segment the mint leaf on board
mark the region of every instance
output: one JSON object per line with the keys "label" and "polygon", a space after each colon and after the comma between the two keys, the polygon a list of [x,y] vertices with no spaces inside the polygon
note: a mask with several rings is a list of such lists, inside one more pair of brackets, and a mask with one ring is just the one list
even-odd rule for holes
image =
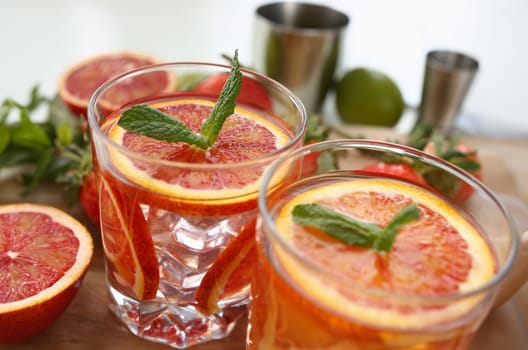
{"label": "mint leaf on board", "polygon": [[297,205],[293,208],[292,213],[293,220],[298,224],[319,229],[338,240],[349,245],[371,248],[381,252],[390,252],[399,229],[404,225],[419,218],[420,212],[416,204],[409,205],[401,209],[384,228],[379,227],[377,224],[361,221],[354,218],[318,204],[311,203]]}
{"label": "mint leaf on board", "polygon": [[8,145],[9,145],[11,136],[10,135],[10,131],[8,127],[2,124],[0,124],[0,155],[4,152]]}
{"label": "mint leaf on board", "polygon": [[238,59],[238,51],[235,51],[232,67],[228,77],[217,101],[211,113],[205,121],[202,126],[199,134],[193,132],[182,122],[147,105],[138,105],[124,111],[117,124],[128,131],[150,137],[159,140],[171,142],[185,142],[190,145],[194,145],[202,149],[206,149],[213,146],[222,127],[227,117],[233,114],[236,106],[235,100],[240,91],[242,80],[242,76]]}
{"label": "mint leaf on board", "polygon": [[[21,194],[25,195],[34,190],[45,181],[50,181],[67,184],[68,195],[76,196],[77,192],[72,190],[78,189],[84,180],[82,176],[86,172],[92,169],[91,153],[87,135],[81,131],[80,119],[72,115],[66,106],[61,102],[59,97],[49,98],[41,94],[37,84],[31,90],[29,102],[24,104],[9,98],[5,99],[0,106],[0,170],[20,166],[29,166],[29,170],[24,169],[17,179],[22,179],[24,188]],[[32,120],[33,113],[40,108],[47,108],[48,112],[45,120],[38,122]],[[67,182],[63,179],[76,176],[76,181]]]}

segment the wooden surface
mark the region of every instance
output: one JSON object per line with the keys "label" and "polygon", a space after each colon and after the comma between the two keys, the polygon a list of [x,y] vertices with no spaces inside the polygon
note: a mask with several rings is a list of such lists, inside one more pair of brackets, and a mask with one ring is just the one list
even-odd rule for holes
{"label": "wooden surface", "polygon": [[[51,328],[29,340],[13,344],[0,346],[0,350],[28,350],[32,349],[51,350],[125,349],[129,350],[144,349],[168,349],[169,347],[145,341],[134,336],[126,330],[108,310],[106,306],[106,294],[104,286],[104,269],[101,243],[98,229],[87,224],[93,234],[96,250],[92,264],[79,293],[68,309]],[[525,153],[528,149],[528,140],[512,140],[477,137],[467,137],[463,139],[478,148],[484,164],[484,181],[489,187],[508,200],[514,214],[522,230],[528,229],[528,215],[524,216],[528,201],[528,187],[525,182],[528,177],[528,164]],[[478,333],[470,350],[515,350],[528,349],[528,283],[515,296],[502,306],[491,313]],[[87,223],[86,219],[79,208],[69,206],[65,203],[62,190],[53,186],[44,187],[30,197],[24,198],[19,197],[19,187],[11,181],[4,181],[0,186],[0,203],[27,201],[45,203],[60,207]],[[197,350],[240,350],[245,348],[245,321],[241,321],[229,338],[194,347]],[[362,129],[370,138],[385,139],[390,135],[390,131],[381,129]]]}

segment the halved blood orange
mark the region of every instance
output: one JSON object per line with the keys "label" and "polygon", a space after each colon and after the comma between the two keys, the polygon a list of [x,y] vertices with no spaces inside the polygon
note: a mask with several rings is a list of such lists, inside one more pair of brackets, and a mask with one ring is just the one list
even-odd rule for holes
{"label": "halved blood orange", "polygon": [[[158,206],[188,214],[201,215],[229,215],[246,211],[255,208],[260,180],[265,170],[271,163],[271,158],[266,163],[250,162],[274,152],[288,144],[292,137],[289,129],[251,110],[237,107],[234,114],[228,117],[223,126],[213,147],[206,150],[199,149],[182,142],[167,142],[128,132],[116,124],[109,132],[109,137],[115,142],[129,149],[161,161],[159,165],[151,163],[144,164],[139,160],[132,160],[121,152],[111,151],[111,160],[115,167],[131,182],[149,191],[143,199],[148,203],[153,202]],[[151,104],[151,106],[182,121],[194,132],[198,132],[203,122],[211,112],[215,102],[211,100],[189,98],[185,97]],[[172,166],[163,161],[180,162],[180,166]],[[246,162],[244,166],[233,166],[233,163]],[[112,122],[110,117],[108,123]]]}
{"label": "halved blood orange", "polygon": [[[471,290],[491,279],[495,271],[495,260],[493,252],[477,229],[455,209],[437,197],[419,188],[385,180],[366,179],[362,180],[352,180],[323,185],[309,189],[290,200],[281,208],[276,219],[276,226],[282,237],[307,259],[321,268],[339,276],[340,281],[348,281],[358,287],[375,289],[395,296],[430,296],[447,295]],[[373,299],[358,300],[362,298],[351,288],[341,290],[322,284],[321,280],[307,268],[278,248],[277,253],[288,275],[309,295],[336,312],[351,315],[360,315],[363,321],[387,327],[401,327],[422,325],[426,322],[435,322],[460,315],[476,302],[473,297],[445,308],[433,308],[425,315],[419,312],[402,312],[397,308],[369,304]],[[418,220],[404,226],[398,233],[391,253],[381,253],[371,249],[346,245],[317,229],[296,224],[292,218],[292,209],[296,204],[317,203],[362,220],[375,223],[383,228],[395,214],[405,206],[414,202],[420,209],[421,215]]]}
{"label": "halved blood orange", "polygon": [[66,309],[77,293],[93,256],[93,244],[91,235],[78,221],[59,209],[37,204],[12,204],[0,206],[0,343],[9,343],[30,337],[49,327]]}
{"label": "halved blood orange", "polygon": [[230,295],[241,292],[248,286],[251,280],[255,258],[255,241],[254,237],[255,229],[255,220],[250,220],[241,230],[218,257],[205,274],[196,292],[195,298],[197,310],[205,314],[211,314],[219,311],[220,307],[218,304],[221,299],[228,298]]}
{"label": "halved blood orange", "polygon": [[119,286],[122,293],[135,296],[139,300],[152,298],[156,296],[159,280],[159,275],[157,258],[149,227],[133,192],[123,190],[111,184],[102,178],[100,182],[100,197],[102,232],[102,240],[107,262],[108,276],[114,286]]}
{"label": "halved blood orange", "polygon": [[[99,86],[111,78],[132,69],[152,64],[163,63],[160,58],[145,53],[125,51],[127,52],[111,52],[86,58],[72,65],[61,74],[58,86],[59,97],[69,108],[73,114],[86,116],[86,110],[90,97]],[[103,97],[102,104],[107,112],[116,110],[124,104],[138,97],[169,91],[173,89],[176,83],[176,77],[168,72],[157,72],[132,78],[126,87],[112,89],[111,94]],[[137,97],[130,94],[137,93]]]}

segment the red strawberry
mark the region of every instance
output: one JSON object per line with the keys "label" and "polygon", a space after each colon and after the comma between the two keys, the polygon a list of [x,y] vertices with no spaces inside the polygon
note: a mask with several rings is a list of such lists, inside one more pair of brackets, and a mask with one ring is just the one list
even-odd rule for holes
{"label": "red strawberry", "polygon": [[[242,80],[241,90],[236,100],[240,103],[244,103],[255,107],[265,111],[270,111],[272,108],[272,102],[270,97],[264,87],[252,78],[243,75]],[[196,92],[215,94],[219,94],[223,87],[228,76],[228,73],[220,73],[222,74],[213,75],[208,77],[199,84],[195,89]]]}
{"label": "red strawberry", "polygon": [[96,186],[95,175],[92,170],[87,176],[84,181],[79,191],[79,201],[81,206],[88,217],[94,225],[99,225],[99,204],[97,190]]}

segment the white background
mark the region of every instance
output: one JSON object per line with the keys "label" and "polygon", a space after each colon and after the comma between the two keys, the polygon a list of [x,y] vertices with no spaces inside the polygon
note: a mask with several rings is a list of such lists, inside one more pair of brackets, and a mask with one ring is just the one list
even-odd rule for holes
{"label": "white background", "polygon": [[[84,57],[112,50],[139,50],[159,56],[167,61],[190,60],[222,62],[221,53],[231,54],[238,47],[242,64],[251,65],[254,10],[258,5],[270,1],[242,0],[0,0],[0,100],[10,97],[25,101],[31,86],[38,83],[47,95],[55,94],[59,75],[67,66]],[[465,102],[461,120],[469,132],[528,137],[528,118],[526,107],[528,100],[528,1],[522,0],[362,0],[323,0],[319,2],[339,9],[350,16],[351,22],[346,34],[339,73],[358,66],[365,66],[386,72],[398,83],[408,104],[412,106],[419,104],[425,56],[430,49],[449,49],[467,53],[479,60],[480,69]]]}

